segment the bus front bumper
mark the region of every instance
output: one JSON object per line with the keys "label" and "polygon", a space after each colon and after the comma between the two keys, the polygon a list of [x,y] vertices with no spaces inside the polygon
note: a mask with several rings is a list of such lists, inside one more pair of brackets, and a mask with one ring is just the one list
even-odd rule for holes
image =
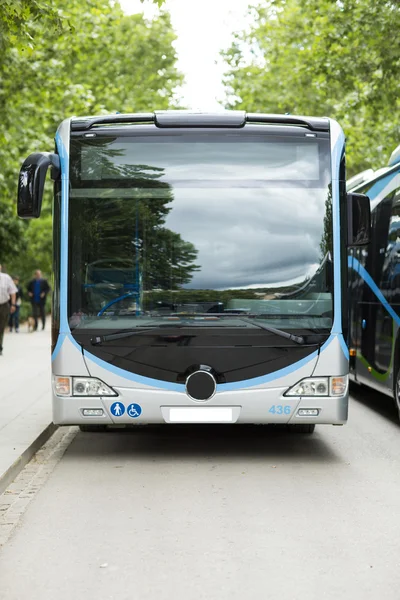
{"label": "bus front bumper", "polygon": [[192,401],[185,393],[173,392],[162,390],[148,390],[129,388],[115,388],[119,396],[114,397],[61,397],[53,394],[53,420],[56,425],[129,425],[189,423],[262,424],[324,424],[341,425],[346,423],[348,415],[348,393],[340,397],[288,397],[283,395],[287,388],[278,388],[217,392],[212,399],[205,402]]}

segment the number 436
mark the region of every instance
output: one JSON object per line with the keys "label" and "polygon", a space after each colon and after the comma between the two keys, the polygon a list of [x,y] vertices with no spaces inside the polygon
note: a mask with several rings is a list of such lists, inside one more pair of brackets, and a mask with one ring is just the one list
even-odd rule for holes
{"label": "number 436", "polygon": [[279,415],[284,414],[289,415],[291,411],[291,406],[289,405],[272,405],[268,412],[273,414],[277,414]]}

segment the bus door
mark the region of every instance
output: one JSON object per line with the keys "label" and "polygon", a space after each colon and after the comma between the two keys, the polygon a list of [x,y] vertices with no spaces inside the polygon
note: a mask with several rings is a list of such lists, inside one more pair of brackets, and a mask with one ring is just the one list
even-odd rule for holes
{"label": "bus door", "polygon": [[385,373],[389,369],[391,340],[387,334],[391,329],[391,319],[375,292],[379,290],[384,294],[386,290],[382,290],[384,267],[386,261],[388,244],[388,237],[391,217],[393,192],[380,202],[372,213],[372,227],[373,233],[368,249],[364,251],[365,257],[364,265],[373,282],[372,287],[364,282],[359,310],[358,327],[360,334],[362,356],[372,368],[381,373]]}
{"label": "bus door", "polygon": [[391,212],[388,230],[387,243],[382,271],[381,290],[387,304],[380,304],[377,322],[377,342],[376,361],[381,370],[389,371],[391,365],[393,346],[397,335],[396,318],[393,318],[394,313],[399,314],[400,298],[399,300],[400,291],[399,287],[400,283],[400,190],[395,190],[391,195],[392,200],[391,205]]}

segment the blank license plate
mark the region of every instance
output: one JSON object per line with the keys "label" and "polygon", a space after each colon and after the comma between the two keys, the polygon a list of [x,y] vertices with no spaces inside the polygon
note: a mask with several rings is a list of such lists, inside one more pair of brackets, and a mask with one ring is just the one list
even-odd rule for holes
{"label": "blank license plate", "polygon": [[233,422],[233,415],[232,408],[220,407],[186,407],[182,408],[170,408],[169,415],[170,422],[191,423],[210,423]]}

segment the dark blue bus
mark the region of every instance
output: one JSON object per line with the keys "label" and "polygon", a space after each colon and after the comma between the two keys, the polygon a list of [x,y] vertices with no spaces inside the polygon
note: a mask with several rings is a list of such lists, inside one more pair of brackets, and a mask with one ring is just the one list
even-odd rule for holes
{"label": "dark blue bus", "polygon": [[370,198],[371,208],[371,242],[367,247],[350,248],[349,257],[350,338],[350,377],[355,381],[369,386],[394,398],[400,416],[400,145],[391,155],[388,166],[382,168],[366,177],[355,177],[348,187],[349,191],[366,194]]}

